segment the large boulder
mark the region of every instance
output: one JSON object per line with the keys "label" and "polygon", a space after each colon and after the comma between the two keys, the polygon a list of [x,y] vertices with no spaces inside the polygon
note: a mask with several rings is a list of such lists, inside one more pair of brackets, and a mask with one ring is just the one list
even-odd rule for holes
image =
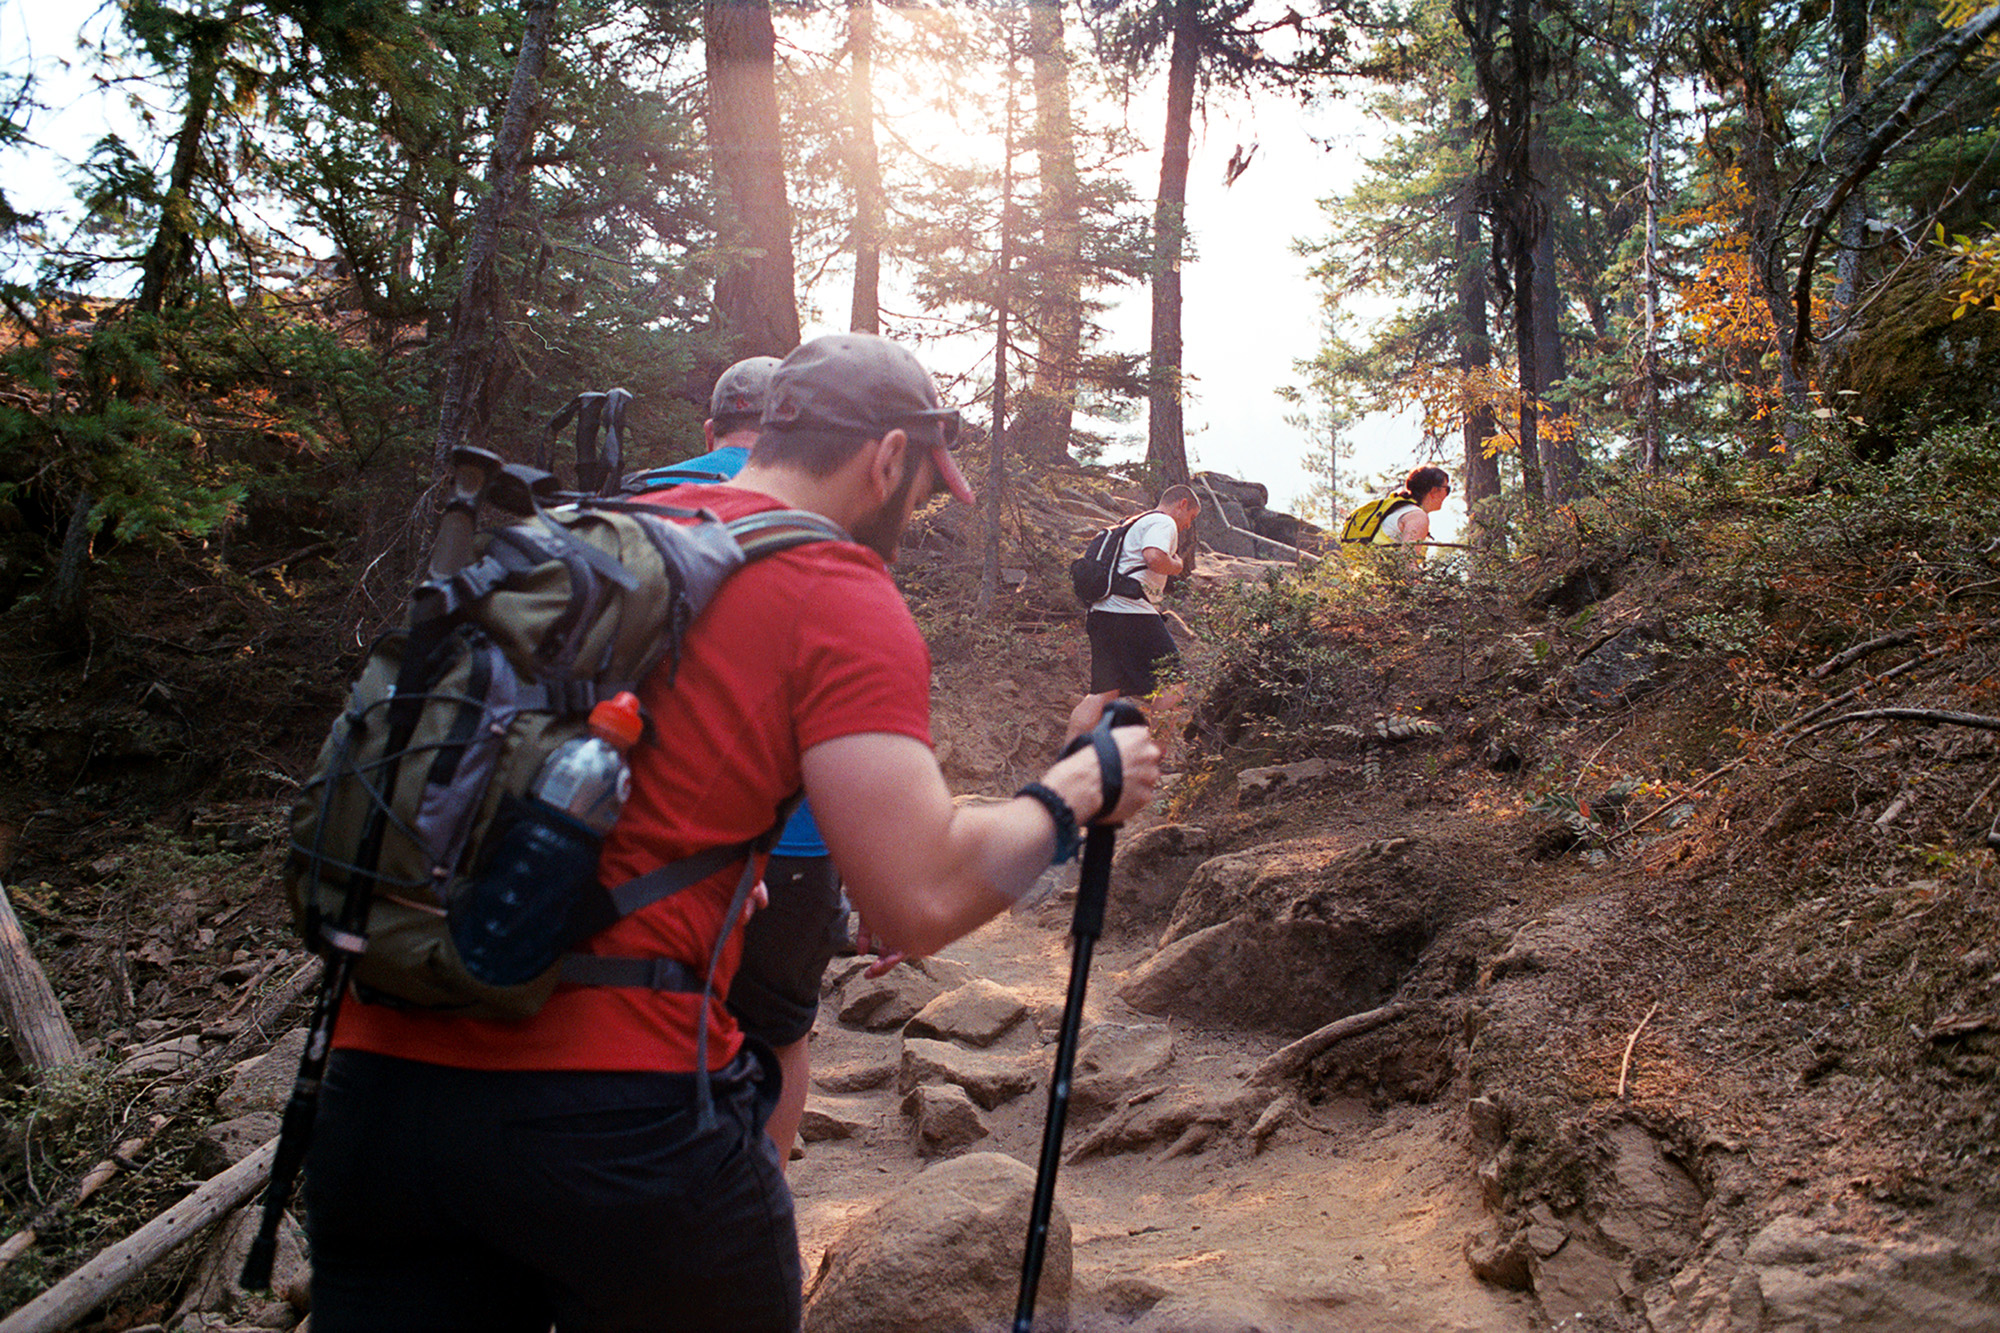
{"label": "large boulder", "polygon": [[1174,1045],[1172,1031],[1164,1025],[1147,1024],[1096,1023],[1083,1034],[1077,1050],[1071,1092],[1071,1107],[1081,1111],[1115,1106],[1143,1089],[1172,1062]]}
{"label": "large boulder", "polygon": [[[1036,1176],[1028,1166],[998,1153],[973,1153],[933,1165],[853,1224],[830,1246],[807,1296],[804,1333],[983,1333],[1009,1327],[1017,1296]],[[1055,1333],[1068,1329],[1073,1259],[1070,1225],[1059,1205],[1051,1213],[1036,1305],[1036,1328]]]}
{"label": "large boulder", "polygon": [[899,1030],[943,991],[943,987],[924,972],[912,967],[900,967],[876,979],[858,975],[840,987],[837,1014],[843,1024],[877,1033]]}
{"label": "large boulder", "polygon": [[1268,922],[1239,917],[1174,941],[1133,971],[1119,988],[1119,997],[1141,1012],[1202,1023],[1296,1036],[1344,1016],[1375,1006],[1392,990],[1398,972],[1385,959],[1354,950],[1352,938],[1322,922],[1303,920]]}
{"label": "large boulder", "polygon": [[204,1250],[172,1321],[172,1327],[220,1327],[291,1328],[310,1304],[310,1267],[305,1251],[303,1230],[287,1215],[281,1218],[269,1294],[245,1291],[236,1281],[261,1224],[261,1206],[241,1207],[227,1216]]}
{"label": "large boulder", "polygon": [[916,1148],[923,1156],[947,1156],[991,1134],[976,1106],[964,1090],[954,1085],[924,1085],[914,1088],[904,1099],[901,1109],[909,1120]]}
{"label": "large boulder", "polygon": [[1157,931],[1169,920],[1194,871],[1207,859],[1213,839],[1207,829],[1193,825],[1166,824],[1145,828],[1121,840],[1114,855],[1114,891],[1106,901],[1106,930]]}
{"label": "large boulder", "polygon": [[1991,1238],[1956,1240],[1908,1227],[1895,1234],[1867,1235],[1822,1230],[1822,1223],[1795,1216],[1775,1217],[1746,1242],[1730,1233],[1716,1239],[1707,1253],[1667,1281],[1655,1283],[1641,1297],[1650,1326],[1657,1329],[1736,1328],[1816,1330],[1820,1333],[1860,1333],[1894,1329],[1899,1333],[1963,1333],[2000,1327],[2000,1249]]}
{"label": "large boulder", "polygon": [[230,1081],[217,1098],[217,1109],[228,1115],[240,1117],[261,1112],[282,1112],[290,1098],[308,1035],[303,1027],[285,1033],[262,1055],[245,1061],[230,1070]]}
{"label": "large boulder", "polygon": [[1489,850],[1418,838],[1391,838],[1353,847],[1318,837],[1265,845],[1207,860],[1193,873],[1174,910],[1160,953],[1130,974],[1120,994],[1141,1011],[1294,1035],[1380,1003],[1393,993],[1439,932],[1484,910],[1504,895],[1506,867]]}

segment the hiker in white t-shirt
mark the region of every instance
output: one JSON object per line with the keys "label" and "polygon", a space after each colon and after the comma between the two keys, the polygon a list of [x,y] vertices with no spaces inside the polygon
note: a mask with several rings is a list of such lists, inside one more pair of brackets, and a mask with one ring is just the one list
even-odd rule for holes
{"label": "hiker in white t-shirt", "polygon": [[1183,535],[1191,528],[1202,506],[1190,487],[1176,484],[1164,492],[1157,507],[1130,524],[1114,572],[1112,593],[1089,606],[1086,621],[1092,656],[1090,690],[1072,711],[1066,740],[1082,734],[1095,726],[1109,702],[1121,696],[1143,697],[1161,693],[1156,705],[1167,712],[1176,707],[1185,688],[1178,680],[1162,680],[1163,669],[1177,664],[1179,652],[1153,600],[1160,595],[1169,576],[1183,572],[1184,565],[1178,553]]}

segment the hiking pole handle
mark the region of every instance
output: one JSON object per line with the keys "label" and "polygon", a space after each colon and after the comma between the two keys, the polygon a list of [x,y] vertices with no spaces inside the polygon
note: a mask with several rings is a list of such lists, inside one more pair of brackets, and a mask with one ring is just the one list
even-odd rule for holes
{"label": "hiking pole handle", "polygon": [[624,418],[626,409],[634,396],[624,388],[613,388],[605,393],[602,413],[603,437],[598,450],[599,483],[596,490],[599,495],[613,495],[620,489],[623,477]]}
{"label": "hiking pole handle", "polygon": [[457,446],[451,454],[451,493],[446,500],[435,534],[427,568],[428,577],[434,580],[448,578],[469,563],[479,504],[490,476],[502,466],[502,460],[490,451],[472,446]]}

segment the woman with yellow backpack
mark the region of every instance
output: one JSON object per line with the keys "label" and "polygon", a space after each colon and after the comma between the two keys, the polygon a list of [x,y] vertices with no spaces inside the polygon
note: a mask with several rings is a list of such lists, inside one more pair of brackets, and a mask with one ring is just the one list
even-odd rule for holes
{"label": "woman with yellow backpack", "polygon": [[1341,530],[1340,541],[1345,545],[1366,544],[1380,546],[1412,545],[1430,542],[1430,515],[1440,509],[1452,490],[1448,474],[1437,466],[1421,466],[1411,472],[1401,490],[1359,506],[1349,517]]}

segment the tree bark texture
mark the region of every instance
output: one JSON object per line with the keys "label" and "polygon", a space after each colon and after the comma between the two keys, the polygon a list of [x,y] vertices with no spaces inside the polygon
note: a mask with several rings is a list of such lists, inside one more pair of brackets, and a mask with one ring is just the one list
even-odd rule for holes
{"label": "tree bark texture", "polygon": [[1065,45],[1061,5],[1054,0],[1032,0],[1028,10],[1028,46],[1035,92],[1035,145],[1040,168],[1039,228],[1041,243],[1036,259],[1038,300],[1022,313],[1038,349],[1032,385],[1016,411],[1011,445],[1019,456],[1054,463],[1068,462],[1082,336],[1082,243],[1075,136],[1069,89],[1070,60]]}
{"label": "tree bark texture", "polygon": [[50,622],[57,643],[66,651],[80,651],[87,647],[90,637],[88,616],[90,555],[93,525],[89,522],[95,503],[88,493],[80,491],[73,501],[50,590]]}
{"label": "tree bark texture", "polygon": [[1185,484],[1190,478],[1184,440],[1181,311],[1182,306],[1181,263],[1185,234],[1186,191],[1190,162],[1192,108],[1200,54],[1195,0],[1176,0],[1167,97],[1167,113],[1160,179],[1155,208],[1152,268],[1152,308],[1147,461],[1164,485]]}
{"label": "tree bark texture", "polygon": [[855,275],[849,327],[852,332],[880,334],[879,281],[884,218],[884,204],[879,155],[875,138],[872,78],[874,43],[874,0],[848,0],[850,74],[848,86],[850,125],[849,167],[855,199],[852,239],[855,261]]}
{"label": "tree bark texture", "polygon": [[[1717,30],[1702,48],[1708,72],[1720,90],[1734,95],[1742,115],[1741,143],[1737,159],[1739,175],[1748,196],[1743,224],[1749,242],[1753,284],[1769,312],[1779,351],[1793,348],[1795,322],[1781,283],[1776,280],[1780,183],[1777,160],[1784,123],[1763,60],[1763,37],[1758,11],[1749,7]],[[1795,411],[1778,432],[1759,431],[1748,448],[1751,457],[1782,458],[1800,430],[1795,412],[1805,405],[1806,385],[1801,366],[1794,357],[1779,356],[1780,391],[1785,404]],[[1765,372],[1758,359],[1745,359],[1738,376],[1753,387],[1762,387]]]}
{"label": "tree bark texture", "polygon": [[[1869,0],[1834,0],[1835,62],[1839,77],[1839,106],[1843,112],[1851,111],[1862,99],[1869,29]],[[1867,211],[1867,191],[1856,187],[1841,208],[1833,305],[1843,315],[1853,307],[1859,290]],[[1857,122],[1841,138],[1842,160],[1856,152],[1863,137]]]}
{"label": "tree bark texture", "polygon": [[[1531,137],[1544,60],[1535,24],[1534,0],[1454,0],[1453,13],[1467,37],[1480,95],[1486,104],[1487,144],[1480,188],[1492,233],[1493,271],[1512,309],[1517,367],[1517,449],[1524,496],[1534,505],[1549,499],[1548,478],[1538,444],[1538,399],[1543,383],[1537,361],[1535,306],[1535,254],[1544,223],[1532,168]],[[1505,17],[1508,41],[1503,49],[1499,31]]]}
{"label": "tree bark texture", "polygon": [[4,888],[0,885],[0,1025],[4,1025],[25,1065],[37,1073],[82,1061],[84,1054],[45,974],[34,956]]}
{"label": "tree bark texture", "polygon": [[444,360],[439,429],[433,451],[434,489],[448,485],[452,450],[483,429],[485,414],[474,401],[476,387],[486,382],[494,357],[494,331],[502,295],[497,271],[501,229],[514,200],[552,26],[555,0],[527,0],[521,46],[488,170],[488,189],[474,212]]}
{"label": "tree bark texture", "polygon": [[[1535,248],[1533,316],[1535,325],[1536,365],[1542,390],[1539,396],[1547,406],[1550,418],[1563,426],[1562,430],[1552,430],[1540,440],[1545,477],[1545,491],[1552,505],[1566,502],[1582,469],[1574,437],[1573,404],[1563,383],[1567,376],[1566,353],[1561,330],[1563,302],[1552,218],[1544,211],[1545,222]],[[1554,202],[1544,188],[1543,211]]]}
{"label": "tree bark texture", "polygon": [[[1492,359],[1488,312],[1487,253],[1481,245],[1481,230],[1476,198],[1469,187],[1460,194],[1455,221],[1455,263],[1457,271],[1458,332],[1458,367],[1466,382],[1484,381]],[[1482,505],[1488,508],[1502,494],[1498,458],[1488,452],[1487,442],[1499,432],[1492,398],[1482,391],[1466,412],[1462,426],[1464,489],[1471,530],[1470,543],[1476,547],[1490,546],[1505,528],[1482,519]],[[1455,120],[1459,126],[1470,127],[1470,105],[1462,101],[1455,109]]]}
{"label": "tree bark texture", "polygon": [[758,355],[784,356],[800,343],[800,326],[796,303],[791,211],[787,193],[775,75],[775,34],[768,0],[706,0],[703,11],[707,62],[709,130],[717,184],[717,230],[723,256],[714,299],[731,361]]}

